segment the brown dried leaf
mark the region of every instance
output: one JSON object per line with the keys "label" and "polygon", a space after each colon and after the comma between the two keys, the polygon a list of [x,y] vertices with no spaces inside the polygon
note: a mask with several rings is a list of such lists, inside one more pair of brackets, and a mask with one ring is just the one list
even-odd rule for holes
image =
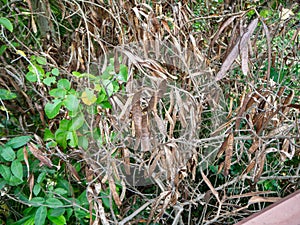
{"label": "brown dried leaf", "polygon": [[212,185],[208,178],[206,176],[203,172],[201,168],[201,174],[205,183],[206,183],[209,188],[213,194],[216,198],[219,203],[220,201],[218,194],[218,193]]}
{"label": "brown dried leaf", "polygon": [[33,199],[32,198],[32,193],[34,185],[34,175],[32,172],[28,178],[29,187],[30,193],[29,200]]}
{"label": "brown dried leaf", "polygon": [[290,104],[288,105],[287,106],[287,107],[294,108],[300,110],[300,105],[298,104]]}
{"label": "brown dried leaf", "polygon": [[23,151],[24,159],[27,169],[27,176],[29,180],[30,174],[30,168],[28,158],[28,153],[25,145],[23,148]]}
{"label": "brown dried leaf", "polygon": [[219,164],[217,174],[220,174],[224,167],[224,161]]}
{"label": "brown dried leaf", "polygon": [[282,199],[279,197],[264,197],[258,196],[254,196],[250,198],[248,202],[248,205],[256,203],[267,202],[272,202],[270,203],[276,202]]}
{"label": "brown dried leaf", "polygon": [[112,177],[110,177],[109,180],[109,187],[113,197],[114,201],[119,208],[122,204],[122,203],[118,194],[116,190],[116,188],[115,183]]}
{"label": "brown dried leaf", "polygon": [[267,114],[263,116],[262,119],[260,126],[259,130],[257,126],[257,134],[260,134],[263,130],[269,123],[272,118],[277,114],[280,109],[280,107],[279,107],[274,111],[270,111],[264,114]]}
{"label": "brown dried leaf", "polygon": [[47,166],[50,168],[52,168],[53,165],[51,161],[48,157],[44,156],[42,151],[39,150],[35,145],[30,142],[26,145],[30,148],[29,149],[34,156],[40,161],[40,166],[46,165]]}
{"label": "brown dried leaf", "polygon": [[230,101],[229,105],[228,114],[226,118],[228,119],[231,118],[233,112],[232,108],[233,110],[233,106],[234,98],[232,97],[230,97]]}
{"label": "brown dried leaf", "polygon": [[85,173],[86,181],[89,183],[93,181],[94,177],[94,173],[87,165],[85,168]]}
{"label": "brown dried leaf", "polygon": [[119,74],[120,70],[120,65],[118,51],[115,51],[114,54],[114,70],[116,74]]}
{"label": "brown dried leaf", "polygon": [[244,47],[240,48],[241,62],[242,71],[244,75],[247,75],[249,70],[248,61],[249,57],[248,59],[248,43],[246,43],[246,45]]}
{"label": "brown dried leaf", "polygon": [[[284,99],[283,104],[283,106],[285,106],[289,105],[292,101],[294,97],[295,93],[294,94],[294,90],[291,90],[288,96]],[[286,111],[284,108],[284,113],[285,115]]]}
{"label": "brown dried leaf", "polygon": [[176,101],[178,105],[179,109],[179,118],[182,126],[184,129],[187,125],[185,113],[185,111],[182,99],[180,95],[178,90],[176,89],[175,91]]}
{"label": "brown dried leaf", "polygon": [[161,22],[164,28],[164,30],[166,30],[170,35],[171,31],[167,21],[163,19],[162,18]]}
{"label": "brown dried leaf", "polygon": [[142,116],[141,131],[141,149],[143,152],[150,151],[151,146],[150,141],[149,123],[148,120],[148,113],[145,111]]}
{"label": "brown dried leaf", "polygon": [[238,16],[233,16],[224,21],[220,28],[219,28],[217,32],[214,36],[212,41],[211,41],[210,45],[211,49],[214,45],[214,44],[219,37],[220,35],[226,27],[232,23],[236,18]]}
{"label": "brown dried leaf", "polygon": [[239,53],[239,46],[246,46],[250,38],[254,31],[257,26],[258,21],[258,17],[251,22],[247,28],[247,31],[244,33],[239,42],[236,43],[236,44],[226,58],[222,65],[220,70],[217,74],[216,78],[214,79],[217,81],[222,79],[226,74],[237,57]]}
{"label": "brown dried leaf", "polygon": [[121,203],[123,201],[126,196],[126,189],[127,191],[126,185],[123,179],[121,181],[122,191],[120,197]]}
{"label": "brown dried leaf", "polygon": [[284,92],[286,88],[285,86],[281,86],[276,95],[277,97],[281,97]]}
{"label": "brown dried leaf", "polygon": [[160,153],[158,153],[155,157],[150,166],[149,167],[149,177],[151,177],[157,165],[157,163],[160,158]]}
{"label": "brown dried leaf", "polygon": [[265,194],[263,195],[269,194],[273,194],[277,192],[271,191],[254,191],[256,192],[251,192],[242,194],[227,196],[228,201],[230,199],[242,198],[247,197],[252,197],[258,195]]}
{"label": "brown dried leaf", "polygon": [[239,52],[238,45],[235,45],[231,51],[226,58],[222,65],[220,70],[217,74],[215,79],[216,81],[220,80],[225,77],[227,72],[230,68],[233,63],[237,57]]}
{"label": "brown dried leaf", "polygon": [[268,28],[264,22],[262,18],[261,20],[260,20],[263,26],[263,28],[265,32],[267,41],[268,53],[268,65],[266,77],[268,81],[270,77],[271,63],[272,58],[271,53],[271,40],[270,33]]}
{"label": "brown dried leaf", "polygon": [[253,104],[254,103],[258,101],[260,99],[261,95],[259,95],[256,91],[251,97],[247,103],[245,110],[246,112]]}
{"label": "brown dried leaf", "polygon": [[131,111],[132,113],[132,118],[134,125],[134,132],[133,136],[136,137],[136,141],[134,149],[137,150],[138,147],[140,143],[142,132],[142,110],[140,104],[140,99],[138,99],[134,104]]}
{"label": "brown dried leaf", "polygon": [[289,151],[289,147],[290,143],[289,139],[284,139],[282,146],[282,150],[280,151],[281,153],[281,160],[284,161],[285,161],[286,157],[286,153],[290,152]]}
{"label": "brown dried leaf", "polygon": [[164,199],[164,203],[163,204],[165,205],[169,203],[171,199],[171,192],[169,191],[163,191],[160,195],[153,203],[151,209],[150,214],[148,218],[147,225],[150,224],[151,220],[152,219],[155,212],[159,210],[160,212],[157,217],[158,220],[160,216],[164,214],[165,208],[161,207],[159,208],[160,205],[162,200]]}
{"label": "brown dried leaf", "polygon": [[128,149],[127,148],[123,148],[122,150],[122,154],[124,163],[124,168],[127,175],[130,175],[131,174],[130,169],[130,153]]}
{"label": "brown dried leaf", "polygon": [[72,165],[69,163],[67,163],[67,166],[69,170],[70,171],[72,176],[76,179],[76,181],[80,182],[80,177],[73,165]]}
{"label": "brown dried leaf", "polygon": [[225,155],[224,172],[224,176],[227,176],[229,174],[229,170],[231,165],[231,161],[233,150],[233,146],[234,138],[233,133],[230,133],[228,136],[227,141],[227,145],[225,149]]}
{"label": "brown dried leaf", "polygon": [[163,121],[157,114],[156,112],[154,115],[154,119],[161,134],[163,134],[165,137],[167,134],[165,125]]}
{"label": "brown dried leaf", "polygon": [[167,85],[166,80],[162,80],[160,84],[158,89],[151,98],[148,105],[148,112],[154,111],[152,112],[157,112],[157,104],[163,96],[166,91],[167,88],[166,83]]}
{"label": "brown dried leaf", "polygon": [[251,93],[249,94],[247,94],[244,99],[241,107],[239,110],[239,111],[236,117],[237,117],[235,126],[235,130],[238,130],[240,126],[241,118],[245,111],[249,101],[250,101],[251,97]]}
{"label": "brown dried leaf", "polygon": [[264,123],[266,119],[266,114],[265,112],[261,112],[257,114],[256,113],[253,119],[254,126],[255,124],[256,126],[256,132],[258,135],[259,131],[261,131],[264,125]]}
{"label": "brown dried leaf", "polygon": [[254,167],[256,163],[254,159],[253,158],[247,167],[244,173],[242,174],[248,174]]}
{"label": "brown dried leaf", "polygon": [[230,143],[232,144],[233,142],[233,134],[232,132],[228,134],[228,135],[222,144],[217,154],[217,158],[220,158],[224,152],[225,152],[228,147],[229,147]]}
{"label": "brown dried leaf", "polygon": [[255,139],[248,151],[251,155],[252,154],[258,149],[259,145],[259,140],[257,139]]}
{"label": "brown dried leaf", "polygon": [[265,137],[270,138],[272,138],[277,135],[280,134],[282,134],[290,130],[293,126],[294,125],[284,124],[282,125],[277,127],[270,131],[268,135]]}
{"label": "brown dried leaf", "polygon": [[232,118],[232,119],[219,126],[216,130],[211,133],[211,136],[215,136],[216,135],[221,131],[231,125],[231,123],[235,121],[236,119],[237,118]]}
{"label": "brown dried leaf", "polygon": [[[282,162],[283,161],[287,160],[285,159],[288,158],[289,160],[293,160],[292,159],[295,154],[295,145],[290,143],[291,141],[288,139],[286,139],[283,141],[282,150],[280,150],[280,154]],[[292,141],[293,143],[293,140]]]}
{"label": "brown dried leaf", "polygon": [[264,164],[266,156],[263,152],[259,157],[258,160],[257,166],[258,164],[258,166],[255,177],[254,178],[254,183],[257,183],[258,182],[260,178],[264,168]]}
{"label": "brown dried leaf", "polygon": [[192,173],[192,180],[195,180],[196,172],[197,164],[198,162],[197,155],[195,152],[189,160],[188,159],[187,168],[187,172]]}

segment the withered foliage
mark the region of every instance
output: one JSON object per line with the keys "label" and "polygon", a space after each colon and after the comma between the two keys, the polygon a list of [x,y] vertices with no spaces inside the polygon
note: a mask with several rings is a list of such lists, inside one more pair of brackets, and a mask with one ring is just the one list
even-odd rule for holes
{"label": "withered foliage", "polygon": [[[90,224],[133,224],[157,222],[161,224],[230,224],[252,213],[248,207],[257,210],[266,202],[274,202],[279,199],[259,186],[259,182],[269,179],[281,179],[285,161],[299,157],[299,90],[294,90],[287,85],[274,80],[271,69],[276,63],[292,67],[299,62],[299,33],[293,38],[293,44],[287,44],[285,49],[281,49],[273,40],[286,34],[291,28],[289,20],[265,21],[257,12],[255,7],[248,8],[248,3],[237,1],[232,5],[193,1],[59,1],[55,3],[45,0],[45,4],[61,10],[62,18],[58,22],[64,31],[56,32],[51,11],[43,17],[49,28],[41,46],[44,56],[54,65],[59,67],[78,90],[85,89],[86,80],[72,77],[69,72],[78,71],[99,76],[105,71],[113,51],[115,73],[120,70],[120,63],[128,66],[128,80],[123,90],[110,97],[111,110],[99,109],[94,118],[85,118],[91,129],[98,126],[102,140],[101,146],[92,139],[88,150],[71,149],[68,157],[86,162],[81,171],[85,175],[90,214]],[[0,86],[8,90],[13,90],[21,97],[13,104],[5,104],[8,110],[17,112],[24,130],[33,131],[24,121],[30,121],[29,112],[40,116],[43,127],[48,123],[51,129],[55,129],[57,121],[46,119],[42,107],[48,100],[45,87],[37,85],[33,87],[39,99],[29,99],[22,70],[11,66],[2,58]],[[116,216],[113,209],[105,211],[99,192],[110,189],[110,200],[114,202],[120,213]],[[51,157],[29,142],[29,150],[44,165],[52,167]],[[57,146],[55,154],[68,165],[66,169],[75,182],[80,182],[80,176]],[[295,180],[299,180],[299,167],[290,170],[294,183],[290,182],[287,192],[298,187]],[[34,33],[40,22],[33,16],[29,27]],[[290,72],[290,82],[299,82],[299,73]],[[268,157],[274,157],[279,165],[269,164]],[[299,10],[299,6],[291,4],[290,10]],[[67,113],[60,113],[60,119],[68,118]],[[117,192],[116,184],[121,185],[122,193]],[[28,181],[32,191],[33,176]],[[133,204],[139,204],[137,210],[132,210]],[[32,12],[32,6],[23,4]],[[282,10],[277,5],[275,11]],[[293,34],[300,31],[296,27]],[[251,8],[255,14],[250,15]]]}

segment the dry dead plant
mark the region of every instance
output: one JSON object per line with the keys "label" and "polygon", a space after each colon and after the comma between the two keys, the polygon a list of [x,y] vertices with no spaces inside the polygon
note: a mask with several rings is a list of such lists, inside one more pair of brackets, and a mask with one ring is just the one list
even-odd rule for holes
{"label": "dry dead plant", "polygon": [[[72,149],[72,157],[85,162],[84,172],[86,177],[90,214],[96,216],[94,222],[91,217],[90,224],[132,224],[156,222],[160,224],[231,224],[265,206],[265,202],[274,202],[278,200],[278,193],[261,189],[261,182],[268,180],[289,180],[286,189],[293,190],[298,188],[300,166],[288,168],[288,161],[299,160],[299,90],[276,82],[271,79],[271,68],[277,59],[282,65],[299,63],[299,39],[299,32],[292,38],[295,44],[287,44],[287,53],[281,55],[271,43],[277,37],[287,33],[288,21],[280,19],[269,24],[260,17],[258,13],[249,19],[247,15],[251,9],[244,9],[242,1],[238,3],[241,10],[226,11],[223,5],[217,6],[218,14],[210,15],[204,10],[198,9],[195,1],[107,1],[71,1],[57,2],[64,18],[54,22],[64,27],[63,22],[68,21],[72,27],[75,19],[77,27],[66,29],[65,34],[58,34],[60,40],[56,46],[48,39],[41,47],[51,62],[62,67],[66,72],[79,71],[100,76],[105,70],[111,57],[114,58],[114,67],[117,72],[121,63],[128,67],[128,80],[125,89],[109,98],[112,110],[99,109],[94,118],[88,118],[91,128],[98,126],[103,142],[100,146],[92,139],[88,150]],[[17,87],[25,84],[20,78],[12,79],[11,73],[18,74],[15,68],[6,67],[2,70],[1,87],[9,86],[22,94],[23,99],[33,113],[38,112],[44,118],[43,112]],[[100,191],[109,189],[110,209],[106,211],[99,195]],[[90,82],[81,83],[71,77],[79,90]],[[75,180],[78,175],[71,165],[67,169]],[[203,23],[200,32],[193,27],[195,20]],[[297,82],[299,78],[292,72],[291,82]],[[113,203],[118,207],[119,215],[114,212]],[[57,154],[65,161],[63,155],[57,147]],[[37,93],[44,93],[42,88],[37,86]],[[261,76],[262,68],[267,61],[267,67]],[[117,185],[121,186],[122,192],[117,194]],[[197,10],[204,14],[200,17],[195,14]],[[242,72],[233,74],[239,67]],[[292,4],[291,9],[300,8]],[[139,208],[132,208],[135,203]]]}

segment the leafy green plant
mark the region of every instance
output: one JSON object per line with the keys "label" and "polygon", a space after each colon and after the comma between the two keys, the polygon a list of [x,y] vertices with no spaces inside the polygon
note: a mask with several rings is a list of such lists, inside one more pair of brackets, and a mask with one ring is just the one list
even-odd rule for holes
{"label": "leafy green plant", "polygon": [[4,190],[4,192],[10,191],[10,187],[15,187],[13,192],[16,199],[27,206],[23,211],[23,218],[22,218],[13,224],[37,224],[41,225],[50,223],[60,225],[69,224],[68,221],[72,221],[74,217],[81,223],[86,223],[86,221],[89,217],[88,209],[88,203],[85,192],[76,192],[64,176],[52,175],[61,173],[62,168],[56,170],[52,168],[41,167],[37,164],[41,161],[32,154],[33,149],[26,147],[31,140],[31,136],[19,136],[9,140],[4,145],[0,146],[0,190]]}
{"label": "leafy green plant", "polygon": [[11,22],[9,21],[10,20],[4,17],[0,17],[0,25],[2,25],[11,32],[13,32],[13,26]]}
{"label": "leafy green plant", "polygon": [[[55,118],[59,113],[62,108],[66,109],[70,118],[68,119],[63,119],[60,121],[58,129],[53,133],[47,128],[45,132],[44,140],[52,142],[50,145],[54,145],[58,144],[65,149],[69,146],[71,147],[75,147],[79,145],[85,149],[88,147],[88,141],[84,134],[88,134],[89,132],[86,125],[87,121],[86,120],[88,115],[93,114],[97,111],[97,107],[99,106],[104,109],[111,108],[111,105],[108,98],[120,90],[120,82],[121,84],[127,81],[127,67],[123,65],[120,66],[120,73],[116,74],[114,71],[113,62],[112,59],[104,73],[100,76],[95,76],[90,74],[75,72],[71,73],[80,81],[82,79],[88,78],[90,83],[94,84],[93,87],[86,87],[82,90],[75,90],[71,88],[71,83],[66,79],[59,79],[56,84],[56,87],[51,89],[49,93],[53,98],[53,100],[45,105],[45,112],[48,118],[51,119]],[[77,135],[80,130],[81,135]],[[53,69],[51,73],[53,75]]]}

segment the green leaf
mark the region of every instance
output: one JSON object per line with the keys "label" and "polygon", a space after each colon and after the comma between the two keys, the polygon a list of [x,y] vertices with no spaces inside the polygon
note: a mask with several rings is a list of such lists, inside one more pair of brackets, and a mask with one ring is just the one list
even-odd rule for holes
{"label": "green leaf", "polygon": [[51,86],[51,84],[55,84],[56,82],[56,77],[48,77],[44,79],[43,82],[45,84],[48,86]]}
{"label": "green leaf", "polygon": [[35,184],[33,189],[33,193],[36,197],[40,192],[41,188],[41,185],[39,184]]}
{"label": "green leaf", "polygon": [[84,207],[84,206],[88,206],[89,205],[86,193],[86,191],[83,191],[77,199],[80,203],[80,205]]}
{"label": "green leaf", "polygon": [[59,74],[59,70],[57,68],[53,68],[51,71],[51,72],[54,76],[58,76]]}
{"label": "green leaf", "polygon": [[28,202],[34,206],[40,206],[44,204],[45,200],[44,198],[40,197],[35,197],[33,198]]}
{"label": "green leaf", "polygon": [[50,209],[48,212],[48,216],[54,217],[58,217],[64,214],[65,212],[65,208],[52,208],[54,209]]}
{"label": "green leaf", "polygon": [[22,225],[36,225],[34,223],[34,217],[32,216],[33,217],[29,217],[29,219],[24,222],[26,223],[23,224],[22,222]]}
{"label": "green leaf", "polygon": [[0,164],[0,175],[7,181],[9,181],[11,177],[11,171],[9,167],[5,165]]}
{"label": "green leaf", "polygon": [[47,63],[47,62],[46,58],[39,56],[36,58],[37,63],[39,63],[41,65],[46,65]]}
{"label": "green leaf", "polygon": [[45,127],[44,136],[44,141],[54,140],[55,136],[54,135],[51,131],[50,129],[46,128]]}
{"label": "green leaf", "polygon": [[78,98],[74,95],[67,95],[66,99],[64,100],[64,104],[68,110],[75,112],[78,110],[79,104],[80,102]]}
{"label": "green leaf", "polygon": [[17,160],[20,161],[24,161],[24,153],[23,148],[21,148],[17,151],[16,156],[17,154]]}
{"label": "green leaf", "polygon": [[49,149],[57,146],[57,142],[53,141],[49,141],[51,142],[46,143],[46,148],[48,148]]}
{"label": "green leaf", "polygon": [[69,131],[74,131],[79,129],[84,124],[85,120],[83,114],[80,114],[80,115],[74,118],[70,121],[70,124]]}
{"label": "green leaf", "polygon": [[73,148],[78,146],[78,137],[75,131],[70,131],[69,133],[68,131],[67,140],[69,140],[69,146],[72,147],[73,147]]}
{"label": "green leaf", "polygon": [[120,88],[119,84],[115,79],[112,83],[113,85],[113,91],[114,93],[118,92]]}
{"label": "green leaf", "polygon": [[28,69],[30,72],[36,74],[34,75],[38,75],[36,73],[37,71],[40,77],[44,77],[45,76],[45,72],[43,68],[39,65],[35,64],[31,65],[30,66],[29,64]]}
{"label": "green leaf", "polygon": [[110,97],[113,93],[114,89],[113,85],[111,80],[104,80],[102,81],[103,87],[104,88],[107,95],[108,96]]}
{"label": "green leaf", "polygon": [[69,129],[71,121],[66,119],[62,119],[60,122],[59,127],[59,129],[67,131]]}
{"label": "green leaf", "polygon": [[9,100],[14,99],[18,96],[14,93],[12,93],[12,92],[5,89],[0,89],[0,99],[5,100]]}
{"label": "green leaf", "polygon": [[6,145],[2,150],[1,152],[1,156],[7,161],[13,161],[15,159],[16,155],[14,151],[11,147]]}
{"label": "green leaf", "polygon": [[5,51],[6,51],[7,47],[6,45],[2,45],[0,48],[0,56],[2,56]]}
{"label": "green leaf", "polygon": [[34,218],[31,214],[30,216],[23,217],[23,218],[13,223],[13,225],[22,225],[26,224],[26,221],[31,220],[32,220],[32,224],[34,225]]}
{"label": "green leaf", "polygon": [[48,218],[53,224],[58,225],[64,225],[66,224],[66,220],[64,216],[62,215],[61,215],[57,217],[55,216],[48,216]]}
{"label": "green leaf", "polygon": [[68,221],[69,220],[73,213],[73,209],[70,207],[66,209],[66,215],[67,213],[66,217]]}
{"label": "green leaf", "polygon": [[63,205],[63,203],[59,200],[55,198],[48,198],[46,201],[47,206],[51,208],[62,207]]}
{"label": "green leaf", "polygon": [[[61,195],[65,195],[69,192],[63,188],[56,188],[54,191],[54,193]],[[51,215],[53,216],[52,213]]]}
{"label": "green leaf", "polygon": [[40,173],[37,179],[37,183],[39,183],[43,182],[46,176],[46,172],[41,172],[43,173]]}
{"label": "green leaf", "polygon": [[262,9],[259,13],[261,17],[266,18],[270,15],[270,10],[266,9]]}
{"label": "green leaf", "polygon": [[112,107],[109,101],[104,101],[102,102],[101,102],[100,106],[105,109],[111,109]]}
{"label": "green leaf", "polygon": [[78,145],[84,149],[85,150],[89,149],[88,148],[89,143],[88,139],[84,136],[80,136],[79,138],[78,136]]}
{"label": "green leaf", "polygon": [[120,66],[120,73],[118,74],[118,78],[120,81],[127,82],[128,78],[128,70],[127,66],[126,66],[122,64]]}
{"label": "green leaf", "polygon": [[80,78],[81,77],[81,73],[76,71],[73,71],[72,74],[73,75]]}
{"label": "green leaf", "polygon": [[0,181],[0,190],[2,190],[4,188],[7,183],[4,179],[1,178]]}
{"label": "green leaf", "polygon": [[48,102],[45,107],[45,112],[48,118],[51,119],[52,119],[58,115],[60,108],[62,104],[62,101],[59,99],[55,99],[54,98],[53,103]]}
{"label": "green leaf", "polygon": [[55,139],[58,144],[63,147],[64,150],[67,146],[67,139],[68,131],[60,129],[58,129],[55,133]]}
{"label": "green leaf", "polygon": [[22,163],[16,160],[14,160],[11,165],[11,170],[13,175],[18,178],[18,179],[23,180],[23,168]]}
{"label": "green leaf", "polygon": [[101,199],[105,208],[108,209],[110,208],[110,205],[108,196],[105,192],[102,191],[101,190],[100,195],[102,198]]}
{"label": "green leaf", "polygon": [[6,143],[6,146],[9,146],[15,149],[18,148],[22,147],[23,146],[28,143],[31,139],[31,136],[21,136],[13,138]]}
{"label": "green leaf", "polygon": [[35,225],[41,225],[45,224],[45,222],[47,215],[47,208],[44,206],[40,206],[36,212],[34,222],[35,220]]}
{"label": "green leaf", "polygon": [[99,92],[97,100],[97,103],[100,104],[102,102],[107,100],[107,96],[104,90],[103,91],[103,88],[101,92]]}
{"label": "green leaf", "polygon": [[63,89],[69,90],[71,86],[70,82],[66,79],[60,79],[58,82],[57,87]]}
{"label": "green leaf", "polygon": [[9,185],[12,186],[17,186],[21,184],[22,182],[23,184],[23,180],[18,178],[14,176],[11,176],[10,180],[9,181]]}
{"label": "green leaf", "polygon": [[74,194],[72,185],[67,181],[63,179],[58,179],[57,182],[57,187],[62,188],[68,191],[68,195],[70,196]]}
{"label": "green leaf", "polygon": [[28,81],[32,82],[36,82],[37,81],[37,77],[36,73],[29,71],[25,76]]}
{"label": "green leaf", "polygon": [[58,98],[64,98],[67,92],[65,89],[56,88],[51,90],[50,89],[49,94],[52,96]]}
{"label": "green leaf", "polygon": [[7,18],[1,17],[0,20],[0,24],[2,25],[11,32],[13,32],[13,25],[12,24]]}

